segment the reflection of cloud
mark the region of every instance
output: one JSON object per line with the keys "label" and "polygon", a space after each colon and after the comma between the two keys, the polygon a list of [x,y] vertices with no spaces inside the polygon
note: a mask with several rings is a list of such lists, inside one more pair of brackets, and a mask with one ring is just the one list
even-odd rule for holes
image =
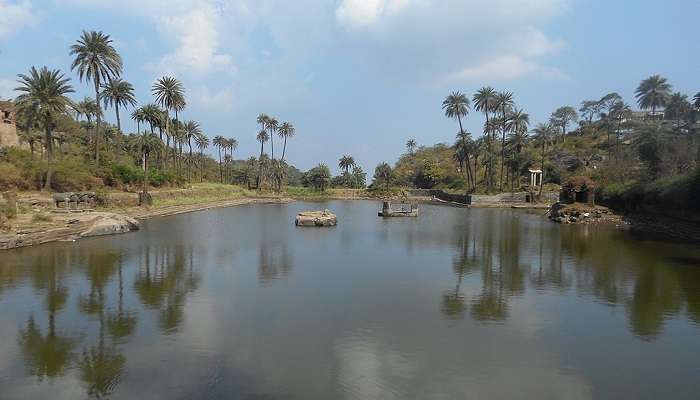
{"label": "reflection of cloud", "polygon": [[338,363],[338,381],[344,392],[345,397],[355,399],[393,399],[402,397],[396,389],[396,380],[407,379],[411,377],[413,370],[409,359],[378,344],[359,337],[352,337],[343,339],[335,345],[334,350]]}

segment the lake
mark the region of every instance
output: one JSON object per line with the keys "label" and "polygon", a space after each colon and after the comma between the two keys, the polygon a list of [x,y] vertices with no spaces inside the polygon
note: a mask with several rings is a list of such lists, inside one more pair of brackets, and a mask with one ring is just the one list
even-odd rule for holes
{"label": "lake", "polygon": [[[369,201],[333,201],[224,208],[146,221],[138,233],[55,244],[0,253],[0,399],[73,399],[88,398],[135,399],[616,399],[700,399],[700,247],[693,245],[654,240],[611,228],[553,224],[540,211],[469,209],[421,205],[419,218],[378,219],[381,203]],[[339,226],[331,228],[296,228],[292,220],[300,210],[329,208],[339,216]]]}

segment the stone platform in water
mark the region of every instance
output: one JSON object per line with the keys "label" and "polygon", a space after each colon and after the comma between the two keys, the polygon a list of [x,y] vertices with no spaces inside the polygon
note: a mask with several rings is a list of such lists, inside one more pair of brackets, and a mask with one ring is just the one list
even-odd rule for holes
{"label": "stone platform in water", "polygon": [[326,209],[327,210],[321,211],[312,211],[302,212],[298,214],[295,220],[295,226],[314,227],[318,227],[333,226],[337,225],[337,216]]}
{"label": "stone platform in water", "polygon": [[398,203],[394,203],[387,201],[383,201],[382,211],[378,212],[378,216],[383,217],[418,217],[418,208],[416,203],[410,203],[404,202]]}

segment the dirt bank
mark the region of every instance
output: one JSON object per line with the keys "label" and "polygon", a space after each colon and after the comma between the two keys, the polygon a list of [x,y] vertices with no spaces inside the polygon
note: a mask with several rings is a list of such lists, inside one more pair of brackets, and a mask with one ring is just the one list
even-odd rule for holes
{"label": "dirt bank", "polygon": [[238,199],[208,201],[194,204],[184,204],[147,208],[131,207],[113,212],[109,211],[97,211],[67,212],[60,210],[33,215],[42,215],[41,221],[33,217],[26,216],[18,222],[19,228],[8,232],[0,232],[0,250],[5,250],[59,241],[74,241],[81,238],[129,232],[138,229],[139,222],[151,218],[174,215],[216,208],[230,207],[248,204],[279,204],[293,202],[291,198],[236,198]]}

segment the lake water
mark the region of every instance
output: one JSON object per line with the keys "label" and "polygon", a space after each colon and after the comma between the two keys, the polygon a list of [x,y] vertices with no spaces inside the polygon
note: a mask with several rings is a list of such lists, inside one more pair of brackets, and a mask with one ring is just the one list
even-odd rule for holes
{"label": "lake water", "polygon": [[[465,209],[422,205],[419,219],[378,219],[379,202],[335,202],[244,206],[150,220],[136,233],[0,253],[0,399],[78,399],[83,398],[142,399],[580,399],[700,399],[700,249],[694,245],[649,240],[609,228],[555,225],[536,213],[513,210]],[[341,222],[334,228],[295,228],[292,221],[298,210],[333,209]]]}

